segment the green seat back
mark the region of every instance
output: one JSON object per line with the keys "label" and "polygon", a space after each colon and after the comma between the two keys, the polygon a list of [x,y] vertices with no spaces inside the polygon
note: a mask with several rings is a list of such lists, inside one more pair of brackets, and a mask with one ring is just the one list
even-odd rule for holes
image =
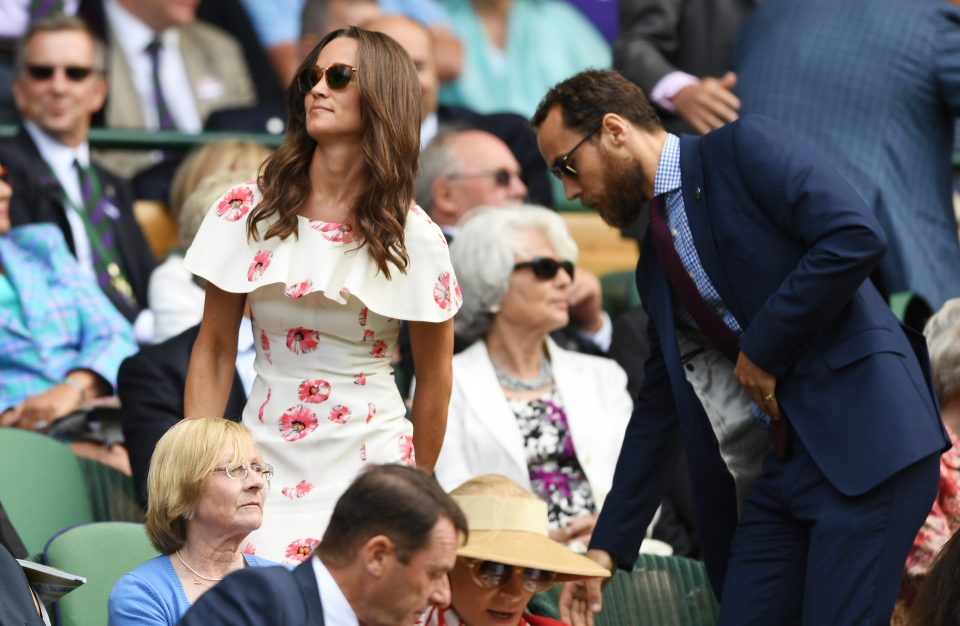
{"label": "green seat back", "polygon": [[[595,626],[714,626],[719,614],[719,606],[713,594],[702,562],[680,557],[640,554],[633,572],[618,571],[603,591],[603,611],[595,616]],[[528,610],[536,614],[559,619],[557,604],[561,587],[557,585],[547,591],[536,595],[528,606]]]}
{"label": "green seat back", "polygon": [[120,577],[158,554],[150,543],[142,524],[123,522],[102,522],[77,526],[66,530],[51,539],[44,550],[44,561],[54,567],[87,578],[87,583],[72,591],[56,602],[55,606],[61,626],[105,626],[107,622],[107,603],[111,590]]}
{"label": "green seat back", "polygon": [[83,474],[79,460],[67,446],[44,435],[12,428],[1,428],[0,436],[0,498],[13,526],[31,555],[39,555],[49,538],[66,527],[94,521],[93,515]]}

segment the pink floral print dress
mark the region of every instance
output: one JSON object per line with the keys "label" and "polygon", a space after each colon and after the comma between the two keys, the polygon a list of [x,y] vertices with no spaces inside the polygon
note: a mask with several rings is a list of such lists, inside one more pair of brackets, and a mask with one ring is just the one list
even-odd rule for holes
{"label": "pink floral print dress", "polygon": [[409,211],[405,228],[405,242],[410,259],[406,273],[392,268],[390,281],[380,273],[365,248],[358,249],[351,226],[299,219],[298,237],[247,241],[246,216],[261,196],[254,182],[231,190],[212,206],[185,258],[186,268],[227,291],[248,294],[254,331],[256,377],[243,416],[243,423],[251,430],[276,473],[267,495],[262,528],[250,535],[248,549],[265,558],[293,565],[306,559],[321,538],[337,498],[366,463],[415,463],[411,426],[394,380],[390,359],[399,332],[399,320],[441,322],[453,316],[463,302],[441,231],[419,208]]}

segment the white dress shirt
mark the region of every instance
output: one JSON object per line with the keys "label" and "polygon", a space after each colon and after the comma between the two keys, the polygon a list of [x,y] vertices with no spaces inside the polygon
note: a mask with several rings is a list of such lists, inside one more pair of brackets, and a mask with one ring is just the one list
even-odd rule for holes
{"label": "white dress shirt", "polygon": [[[152,76],[152,62],[146,50],[157,34],[135,16],[118,4],[117,0],[105,0],[104,9],[110,26],[130,68],[133,82],[140,99],[148,128],[155,129],[159,127],[159,118],[155,103]],[[175,28],[168,28],[159,34],[162,45],[159,58],[160,68],[160,79],[163,89],[163,97],[180,132],[195,133],[202,131],[202,124],[194,98],[193,91],[180,50],[179,31]]]}
{"label": "white dress shirt", "polygon": [[73,164],[76,159],[84,168],[90,165],[89,145],[85,142],[74,148],[65,145],[52,138],[30,121],[24,121],[24,127],[37,147],[40,154],[49,167],[70,200],[66,205],[65,213],[70,228],[77,260],[83,272],[96,280],[90,241],[86,231],[83,219],[77,212],[77,207],[83,207],[82,195],[77,171]]}
{"label": "white dress shirt", "polygon": [[339,586],[318,556],[314,556],[311,560],[317,582],[323,610],[323,615],[325,626],[359,626],[359,620]]}

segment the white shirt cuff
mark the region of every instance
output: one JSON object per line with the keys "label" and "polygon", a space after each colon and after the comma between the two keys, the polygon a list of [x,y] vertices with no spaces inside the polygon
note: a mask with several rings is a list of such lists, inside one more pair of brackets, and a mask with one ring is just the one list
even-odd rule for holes
{"label": "white shirt cuff", "polygon": [[677,112],[671,100],[684,88],[692,84],[699,82],[699,78],[681,71],[673,71],[662,77],[655,85],[650,94],[650,98],[653,103],[666,110],[672,113]]}
{"label": "white shirt cuff", "polygon": [[580,336],[594,343],[598,348],[604,352],[609,352],[612,341],[612,322],[610,317],[606,311],[601,311],[602,319],[602,324],[599,330],[592,332],[582,329],[577,329]]}

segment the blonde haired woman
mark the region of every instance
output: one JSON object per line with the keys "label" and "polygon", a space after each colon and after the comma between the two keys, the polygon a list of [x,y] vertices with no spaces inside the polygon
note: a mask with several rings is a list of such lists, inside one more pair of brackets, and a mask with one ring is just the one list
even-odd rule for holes
{"label": "blonde haired woman", "polygon": [[162,554],[123,576],[114,587],[109,600],[109,622],[111,626],[173,625],[200,596],[228,574],[244,567],[275,564],[244,551],[247,534],[260,527],[265,493],[273,470],[264,462],[249,431],[237,423],[217,417],[182,421],[170,429],[158,442],[151,463],[148,479],[148,504],[146,530],[153,545]]}

